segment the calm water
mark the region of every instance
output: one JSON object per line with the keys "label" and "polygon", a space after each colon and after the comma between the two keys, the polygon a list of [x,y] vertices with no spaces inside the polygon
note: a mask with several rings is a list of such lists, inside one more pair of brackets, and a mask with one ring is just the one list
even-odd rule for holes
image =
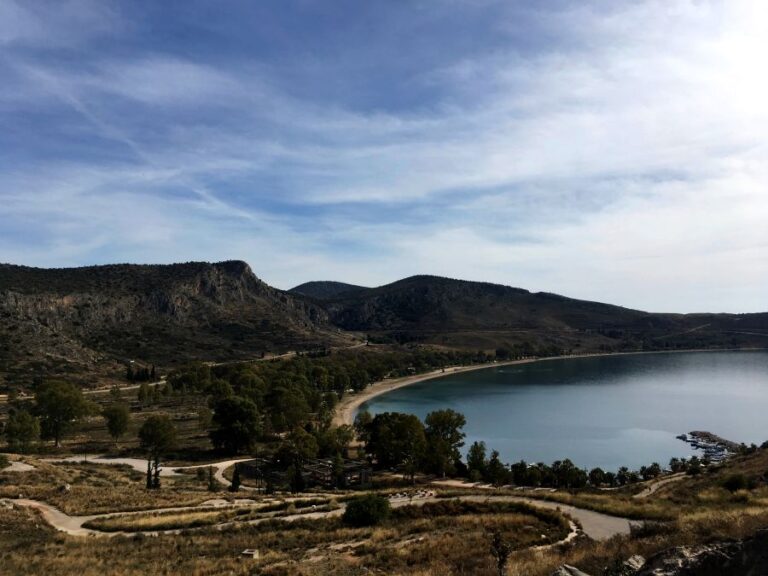
{"label": "calm water", "polygon": [[387,411],[408,412],[422,417],[436,409],[451,408],[464,414],[467,418],[465,451],[474,440],[485,440],[489,450],[497,449],[506,461],[550,462],[568,457],[581,467],[599,466],[612,471],[623,465],[635,468],[656,461],[665,466],[672,456],[689,456],[692,452],[676,435],[694,430],[707,430],[734,441],[759,444],[768,439],[768,352],[718,352],[632,355],[558,360],[486,369],[415,384],[378,396],[362,406],[374,414]]}

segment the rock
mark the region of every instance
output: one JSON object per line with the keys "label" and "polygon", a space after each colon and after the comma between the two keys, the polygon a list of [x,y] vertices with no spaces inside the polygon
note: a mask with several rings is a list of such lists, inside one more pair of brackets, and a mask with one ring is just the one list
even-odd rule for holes
{"label": "rock", "polygon": [[645,557],[638,555],[634,555],[625,561],[622,565],[624,572],[631,575],[642,568],[645,563]]}
{"label": "rock", "polygon": [[768,574],[768,530],[761,530],[752,537],[742,541],[719,543],[709,545],[677,547],[649,558],[641,570],[637,572],[636,576],[761,576]]}
{"label": "rock", "polygon": [[553,572],[551,576],[591,576],[572,566],[568,565],[563,565]]}

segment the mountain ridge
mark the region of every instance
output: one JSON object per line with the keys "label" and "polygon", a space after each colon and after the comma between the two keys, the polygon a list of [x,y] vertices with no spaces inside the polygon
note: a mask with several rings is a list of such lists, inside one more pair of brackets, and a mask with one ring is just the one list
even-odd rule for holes
{"label": "mountain ridge", "polygon": [[518,354],[552,354],[700,348],[768,347],[768,313],[744,314],[660,314],[485,282],[467,281],[428,275],[416,275],[374,288],[329,281],[305,283],[289,291],[278,290],[259,279],[245,261],[225,261],[216,263],[196,262],[162,265],[121,264],[49,269],[0,264],[0,375],[11,381],[27,382],[36,377],[54,375],[116,374],[131,359],[166,367],[193,360],[222,361],[253,359],[267,354],[348,344],[355,334],[365,334],[371,341],[391,345],[412,344],[479,350],[511,350]]}
{"label": "mountain ridge", "polygon": [[195,262],[169,265],[110,265],[75,268],[44,269],[7,265],[0,266],[0,372],[13,372],[18,378],[39,372],[87,372],[102,367],[114,371],[116,365],[134,359],[164,365],[196,359],[227,360],[257,356],[261,353],[282,351],[323,345],[335,339],[325,311],[310,301],[271,287],[255,276],[247,263],[239,261],[226,261],[218,263]]}

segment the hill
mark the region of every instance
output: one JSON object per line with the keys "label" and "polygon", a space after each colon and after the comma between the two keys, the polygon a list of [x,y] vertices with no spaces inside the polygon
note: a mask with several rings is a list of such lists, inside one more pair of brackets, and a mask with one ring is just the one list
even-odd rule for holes
{"label": "hill", "polygon": [[44,269],[7,265],[0,266],[0,372],[12,379],[28,380],[38,375],[56,373],[106,373],[122,370],[121,365],[131,360],[165,366],[194,359],[218,361],[257,357],[262,353],[311,348],[338,339],[330,328],[326,311],[304,298],[272,288],[257,278],[245,262],[231,261],[212,264],[197,262],[168,265],[113,265],[78,268]]}
{"label": "hill", "polygon": [[319,300],[327,300],[346,295],[352,292],[370,290],[367,288],[340,282],[328,281],[312,281],[297,286],[289,290],[290,293],[298,294]]}
{"label": "hill", "polygon": [[29,383],[37,376],[119,376],[129,361],[166,368],[191,360],[222,361],[258,358],[266,354],[344,344],[350,339],[343,332],[365,332],[373,342],[396,344],[413,343],[523,355],[695,348],[768,347],[768,314],[657,314],[488,283],[418,275],[373,289],[336,282],[309,282],[286,292],[273,288],[257,278],[245,262],[233,261],[211,264],[198,262],[168,265],[140,265],[124,264],[78,268],[44,269],[0,264],[0,376],[13,383]]}
{"label": "hill", "polygon": [[494,346],[564,349],[576,352],[682,348],[768,346],[768,314],[731,315],[727,314],[657,314],[600,303],[573,299],[549,293],[533,293],[523,289],[488,283],[464,281],[432,276],[415,276],[376,288],[342,293],[323,302],[332,322],[343,329],[368,332],[374,339],[392,340],[401,342],[416,341],[453,346],[488,348]]}

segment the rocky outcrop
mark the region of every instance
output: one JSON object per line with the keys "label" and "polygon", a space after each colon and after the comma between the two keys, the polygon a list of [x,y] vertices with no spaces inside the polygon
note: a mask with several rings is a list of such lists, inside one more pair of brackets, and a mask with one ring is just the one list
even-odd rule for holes
{"label": "rocky outcrop", "polygon": [[310,300],[271,287],[257,278],[245,262],[231,261],[212,264],[192,263],[163,266],[116,265],[50,270],[4,265],[0,266],[0,374],[5,372],[9,380],[25,380],[37,374],[80,372],[101,368],[114,370],[125,360],[138,360],[162,365],[190,359],[223,360],[257,356],[261,352],[308,348],[323,344],[334,338],[326,312]]}
{"label": "rocky outcrop", "polygon": [[720,543],[708,545],[679,547],[662,553],[648,559],[644,566],[637,572],[635,576],[763,576],[768,574],[768,530],[762,530],[750,538],[741,541]]}
{"label": "rocky outcrop", "polygon": [[[634,556],[625,562],[614,574],[623,576],[765,576],[768,572],[768,529],[757,532],[753,537],[741,541],[725,542],[704,545],[675,547],[660,553],[646,560],[639,556]],[[556,570],[551,576],[590,576],[571,566],[565,565]]]}

